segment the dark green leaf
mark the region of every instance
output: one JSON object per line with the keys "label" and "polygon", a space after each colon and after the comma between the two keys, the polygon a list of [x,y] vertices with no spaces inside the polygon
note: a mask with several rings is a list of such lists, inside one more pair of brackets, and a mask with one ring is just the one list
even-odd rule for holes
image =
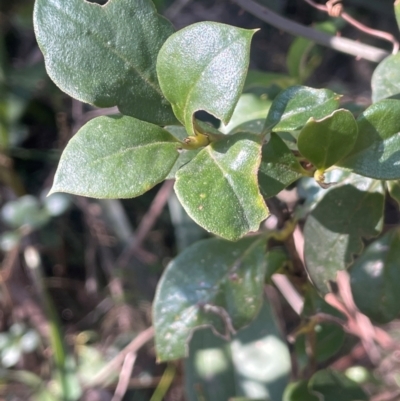
{"label": "dark green leaf", "polygon": [[157,126],[130,117],[114,116],[103,116],[92,120],[83,127],[69,142],[62,155],[50,193],[63,192],[98,198],[128,198],[140,195],[147,191],[158,183],[165,179],[173,166],[178,156],[177,148],[179,144],[174,137],[165,130]]}
{"label": "dark green leaf", "polygon": [[367,396],[359,385],[346,377],[342,373],[331,370],[320,370],[310,379],[309,386],[310,392],[311,392],[317,395],[320,401],[369,401]]}
{"label": "dark green leaf", "polygon": [[270,280],[273,274],[277,273],[278,271],[282,270],[290,264],[290,260],[288,254],[284,250],[280,248],[269,250],[266,254],[266,274],[265,279]]}
{"label": "dark green leaf", "polygon": [[260,399],[264,401],[281,401],[283,392],[288,380],[290,369],[290,356],[286,343],[283,339],[270,306],[266,301],[263,307],[255,320],[247,327],[236,334],[231,341],[227,342],[214,336],[209,329],[195,332],[189,348],[189,358],[185,361],[186,387],[189,401],[208,400],[227,400],[231,397],[244,397],[244,399]]}
{"label": "dark green leaf", "polygon": [[264,129],[266,131],[291,131],[301,129],[310,118],[319,119],[326,117],[338,108],[340,96],[327,89],[315,89],[303,86],[293,86],[282,92],[276,97],[269,111]]}
{"label": "dark green leaf", "polygon": [[241,93],[246,76],[249,59],[250,42],[255,31],[242,29],[214,22],[202,22],[191,25],[172,35],[166,42],[160,50],[157,62],[157,71],[161,87],[167,99],[171,102],[175,114],[185,127],[189,134],[194,136],[193,119],[194,113],[199,110],[204,110],[218,118],[225,124],[229,122]]}
{"label": "dark green leaf", "polygon": [[320,120],[310,119],[303,128],[300,133],[297,142],[300,153],[319,169],[324,170],[330,167],[343,158],[352,150],[357,138],[358,129],[357,124],[352,114],[348,110],[341,109],[335,111],[330,115]]}
{"label": "dark green leaf", "polygon": [[396,318],[400,311],[400,272],[399,268],[400,252],[400,229],[394,229],[368,246],[364,253],[356,261],[350,272],[351,276],[351,286],[354,299],[357,306],[362,312],[372,319],[380,323],[386,323]]}
{"label": "dark green leaf", "polygon": [[400,53],[397,53],[386,58],[381,62],[375,70],[373,74],[371,83],[372,91],[372,98],[373,102],[377,102],[383,99],[398,95],[400,94]]}
{"label": "dark green leaf", "polygon": [[257,314],[261,306],[265,272],[266,268],[265,255],[265,237],[249,237],[234,243],[217,238],[200,241],[191,246],[184,251],[173,261],[168,266],[159,284],[154,303],[154,323],[156,334],[156,344],[158,360],[178,359],[185,356],[187,343],[193,330],[200,326],[209,325],[213,326],[218,332],[227,334],[231,324],[236,330],[249,323]]}
{"label": "dark green leaf", "polygon": [[400,114],[400,100],[390,99],[386,99],[374,104],[364,111],[357,120],[359,132],[355,145],[349,155],[337,164],[361,175],[377,179],[392,180],[400,178],[400,163],[398,162],[400,153],[400,120],[398,117]]}
{"label": "dark green leaf", "polygon": [[308,381],[302,379],[301,381],[290,383],[285,390],[282,401],[319,401],[319,398],[309,392],[308,385]]}
{"label": "dark green leaf", "polygon": [[270,140],[262,147],[262,158],[259,171],[258,178],[261,192],[265,198],[268,198],[274,196],[293,182],[307,174],[291,151],[280,137],[275,133],[271,133]]}
{"label": "dark green leaf", "polygon": [[175,189],[178,197],[188,214],[201,226],[213,233],[230,240],[236,240],[250,231],[257,231],[261,221],[268,217],[268,210],[258,188],[257,177],[257,172],[261,156],[261,136],[250,134],[242,133],[229,136],[204,148],[194,159],[179,170],[176,175]]}
{"label": "dark green leaf", "polygon": [[317,205],[308,218],[304,227],[305,245],[305,258],[308,272],[313,282],[321,293],[330,291],[328,282],[336,279],[336,275],[339,270],[344,270],[352,263],[354,255],[360,254],[363,248],[362,238],[368,238],[378,235],[382,227],[382,223],[384,200],[384,189],[381,182],[364,178],[359,181],[357,186],[347,184],[330,190]]}
{"label": "dark green leaf", "polygon": [[[315,333],[316,337],[314,353],[315,360],[319,362],[323,362],[330,358],[338,352],[342,346],[345,339],[345,334],[342,328],[338,325],[334,323],[323,322],[315,326]],[[345,319],[343,315],[323,300],[316,292],[313,288],[309,288],[306,293],[304,307],[301,316],[306,319],[311,318],[319,313],[330,315],[340,318]],[[301,335],[296,338],[296,353],[302,352],[307,357],[305,340],[305,336]]]}
{"label": "dark green leaf", "polygon": [[396,181],[398,180],[394,181],[388,181],[386,182],[387,188],[391,197],[392,198],[396,201],[399,206],[400,206],[400,181]]}
{"label": "dark green leaf", "polygon": [[37,40],[44,54],[48,74],[61,89],[76,99],[101,107],[118,106],[121,113],[160,125],[176,122],[171,108],[161,92],[156,73],[156,57],[163,43],[173,32],[173,27],[168,21],[156,13],[155,7],[150,0],[110,0],[103,6],[82,0],[37,0],[35,4],[34,21]]}

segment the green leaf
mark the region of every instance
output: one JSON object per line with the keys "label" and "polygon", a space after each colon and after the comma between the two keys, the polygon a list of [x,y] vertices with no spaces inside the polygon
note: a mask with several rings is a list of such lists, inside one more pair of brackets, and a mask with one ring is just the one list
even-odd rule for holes
{"label": "green leaf", "polygon": [[277,73],[273,73],[255,70],[249,70],[245,81],[244,90],[247,91],[252,89],[256,89],[260,87],[265,88],[269,88],[273,86],[280,87],[281,89],[285,89],[288,87],[296,84],[296,80],[286,74]]}
{"label": "green leaf", "polygon": [[158,359],[162,361],[184,357],[186,353],[186,345],[194,329],[200,326],[209,325],[213,326],[217,332],[228,334],[231,326],[238,329],[251,322],[261,307],[265,272],[266,268],[265,255],[265,237],[249,237],[234,243],[216,238],[200,241],[189,247],[170,263],[159,282],[154,304],[154,317],[155,337]]}
{"label": "green leaf", "polygon": [[380,323],[386,323],[396,318],[400,311],[400,272],[398,267],[400,258],[400,229],[394,229],[368,246],[364,253],[357,260],[350,271],[351,277],[351,286],[354,299],[357,306],[362,312],[372,319]]}
{"label": "green leaf", "polygon": [[378,235],[381,230],[384,204],[384,189],[381,182],[364,178],[359,181],[357,186],[347,184],[331,189],[317,205],[308,218],[304,227],[305,247],[305,257],[307,270],[313,282],[319,291],[325,295],[330,289],[328,284],[330,280],[335,281],[337,272],[345,269],[352,263],[354,255],[360,254],[363,248],[362,238],[370,238]]}
{"label": "green leaf", "polygon": [[297,142],[300,153],[319,169],[324,170],[330,167],[343,158],[352,150],[357,138],[358,129],[357,124],[352,114],[348,110],[341,109],[335,111],[330,115],[320,120],[310,119],[303,128],[300,133]]}
{"label": "green leaf", "polygon": [[286,251],[281,248],[270,249],[266,254],[266,267],[267,265],[265,278],[268,282],[271,279],[272,275],[283,269],[291,263],[288,255]]}
{"label": "green leaf", "polygon": [[309,386],[310,392],[311,392],[317,395],[320,401],[369,401],[367,396],[359,385],[346,377],[346,376],[339,372],[331,370],[320,370],[310,379]]}
{"label": "green leaf", "polygon": [[282,401],[319,401],[319,398],[309,392],[308,385],[308,381],[304,380],[291,383],[286,387],[283,397]]}
{"label": "green leaf", "polygon": [[175,191],[180,201],[191,218],[207,230],[229,240],[236,240],[250,231],[257,231],[261,221],[268,217],[268,210],[258,188],[257,177],[257,172],[261,156],[260,136],[252,134],[242,133],[229,136],[204,148],[194,159],[179,170],[176,175]]}
{"label": "green leaf", "polygon": [[171,108],[161,92],[156,73],[156,57],[163,43],[173,32],[173,27],[168,21],[156,13],[155,7],[150,0],[110,0],[103,6],[82,0],[37,0],[35,4],[34,19],[36,37],[45,58],[47,72],[56,84],[65,92],[75,98],[99,107],[118,106],[121,113],[160,125],[176,122]]}
{"label": "green leaf", "polygon": [[147,191],[165,178],[173,166],[178,156],[177,148],[179,144],[174,137],[165,130],[157,126],[130,117],[114,116],[102,116],[88,122],[69,142],[62,155],[50,193],[63,192],[98,198],[128,198],[138,196]]}
{"label": "green leaf", "polygon": [[352,150],[348,156],[337,164],[361,175],[372,178],[386,180],[400,179],[400,163],[398,163],[398,157],[400,150],[400,120],[398,117],[400,113],[400,100],[390,99],[386,99],[372,105],[360,115],[357,121],[359,134]]}
{"label": "green leaf", "polygon": [[280,401],[290,373],[290,356],[286,342],[282,337],[270,305],[265,301],[263,307],[255,320],[247,327],[240,331],[228,342],[214,336],[210,330],[203,330],[195,332],[189,346],[189,358],[185,360],[185,372],[186,390],[189,401],[208,400],[230,400],[232,396],[241,399],[255,399]]}
{"label": "green leaf", "polygon": [[398,53],[386,58],[378,65],[374,72],[372,76],[371,84],[372,90],[372,98],[373,102],[377,102],[383,99],[398,95],[400,94],[400,54]]}
{"label": "green leaf", "polygon": [[242,29],[214,22],[201,22],[189,26],[172,35],[165,43],[159,53],[157,63],[157,72],[162,90],[166,97],[171,103],[176,116],[183,124],[190,135],[194,135],[193,120],[194,113],[199,110],[204,110],[218,118],[226,125],[229,121],[240,96],[245,81],[249,59],[250,42],[255,31]]}
{"label": "green leaf", "polygon": [[[286,64],[290,75],[295,78],[298,83],[305,82],[319,65],[322,61],[323,56],[323,52],[321,52],[320,46],[316,46],[315,42],[302,37],[297,37],[292,43],[289,49],[286,60]],[[326,22],[313,25],[313,28],[327,33],[333,35],[336,33],[336,28],[330,20]]]}
{"label": "green leaf", "polygon": [[[324,362],[337,353],[341,348],[345,339],[345,334],[343,330],[339,325],[333,323],[323,322],[315,326],[315,342],[314,357],[317,362]],[[306,322],[318,313],[322,313],[344,319],[346,318],[337,310],[324,301],[317,293],[313,287],[307,289],[304,306],[301,316]],[[307,358],[305,335],[301,335],[296,338],[296,355],[300,352]]]}
{"label": "green leaf", "polygon": [[267,132],[273,130],[274,132],[291,131],[301,129],[310,118],[319,119],[323,118],[330,114],[338,108],[340,96],[327,89],[315,89],[304,86],[293,86],[282,92],[276,97],[269,111],[264,129]]}
{"label": "green leaf", "polygon": [[400,205],[400,181],[396,181],[398,180],[394,181],[388,181],[386,182],[387,188],[391,198],[395,200],[397,203],[399,207]]}
{"label": "green leaf", "polygon": [[[235,108],[234,112],[230,121],[227,125],[221,124],[220,131],[226,134],[230,133],[235,128],[245,123],[256,120],[265,119],[268,113],[271,103],[271,101],[263,97],[262,95],[260,96],[250,93],[246,93],[241,96]],[[261,126],[258,133],[262,132],[262,124]],[[242,130],[242,132],[246,130]]]}
{"label": "green leaf", "polygon": [[307,173],[302,167],[293,153],[287,146],[277,133],[271,133],[270,140],[262,147],[262,158],[258,175],[258,178],[261,192],[265,198],[268,198],[274,196],[293,182],[302,177]]}

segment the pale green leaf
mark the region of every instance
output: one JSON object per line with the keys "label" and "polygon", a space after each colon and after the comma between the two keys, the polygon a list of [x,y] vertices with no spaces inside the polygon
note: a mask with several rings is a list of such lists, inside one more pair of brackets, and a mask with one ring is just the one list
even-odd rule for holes
{"label": "pale green leaf", "polygon": [[173,136],[165,130],[155,125],[138,120],[131,117],[113,116],[103,116],[92,120],[83,127],[69,142],[62,155],[55,177],[51,193],[58,192],[66,192],[74,194],[98,198],[128,198],[141,195],[166,178],[178,157],[178,149],[179,144]]}
{"label": "pale green leaf", "polygon": [[171,102],[175,115],[183,124],[190,135],[194,135],[193,120],[194,113],[199,110],[204,110],[218,118],[225,124],[229,122],[241,93],[245,81],[249,60],[250,41],[255,31],[242,29],[214,22],[201,22],[189,26],[172,35],[165,43],[159,53],[157,64],[157,71],[161,87],[167,99]]}
{"label": "pale green leaf", "polygon": [[378,65],[374,72],[372,76],[371,84],[372,90],[372,98],[373,102],[377,102],[383,99],[398,95],[400,95],[400,53],[397,53],[386,58]]}
{"label": "pale green leaf", "polygon": [[189,215],[201,226],[211,232],[229,240],[236,240],[250,231],[257,231],[261,221],[268,217],[268,210],[258,188],[257,173],[261,157],[261,139],[258,135],[243,133],[229,136],[204,148],[195,158],[179,170],[176,174],[175,190],[180,201]]}
{"label": "pale green leaf", "polygon": [[299,130],[303,127],[310,118],[319,119],[326,117],[338,108],[340,96],[327,89],[315,89],[304,86],[292,86],[279,94],[274,100],[269,111],[264,129],[267,132],[272,130],[276,132]]}

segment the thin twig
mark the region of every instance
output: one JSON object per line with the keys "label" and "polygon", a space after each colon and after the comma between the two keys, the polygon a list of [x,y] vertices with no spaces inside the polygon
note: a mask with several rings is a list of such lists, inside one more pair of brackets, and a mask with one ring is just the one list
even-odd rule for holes
{"label": "thin twig", "polygon": [[374,62],[379,62],[390,54],[388,52],[376,47],[360,43],[356,41],[345,38],[329,35],[320,31],[307,27],[285,18],[252,0],[231,0],[235,3],[261,20],[268,23],[276,28],[284,31],[296,36],[301,36],[311,40],[319,44],[347,54],[362,58]]}
{"label": "thin twig", "polygon": [[[333,4],[328,2],[327,1],[327,5],[318,4],[311,0],[303,0],[308,4],[313,7],[334,17],[340,17],[360,31],[361,31],[371,36],[377,37],[392,43],[393,47],[392,53],[395,54],[399,49],[399,43],[395,37],[390,33],[370,28],[353,18],[353,17],[343,10],[343,6],[342,3],[336,3],[337,7],[329,6],[329,4]],[[338,10],[333,13],[332,15],[333,10]]]}
{"label": "thin twig", "polygon": [[135,353],[129,352],[125,357],[123,365],[121,371],[119,379],[112,401],[121,401],[123,398],[128,388],[130,379],[134,365],[137,356]]}
{"label": "thin twig", "polygon": [[154,337],[154,331],[153,327],[150,327],[142,332],[136,337],[122,350],[87,383],[85,385],[86,389],[87,388],[98,386],[102,386],[106,385],[107,380],[113,372],[117,371],[124,361],[127,354],[131,353],[135,353],[149,341]]}
{"label": "thin twig", "polygon": [[146,214],[142,219],[134,235],[133,240],[122,252],[117,261],[117,265],[121,268],[125,267],[128,263],[132,255],[135,254],[136,250],[140,248],[144,240],[156,222],[168,200],[174,184],[174,180],[167,180],[161,187],[154,199],[149,209]]}

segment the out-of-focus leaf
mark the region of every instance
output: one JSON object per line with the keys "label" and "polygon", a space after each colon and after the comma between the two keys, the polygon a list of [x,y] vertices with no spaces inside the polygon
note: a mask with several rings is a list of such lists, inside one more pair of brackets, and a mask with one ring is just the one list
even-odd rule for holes
{"label": "out-of-focus leaf", "polygon": [[1,210],[1,216],[4,222],[13,228],[19,228],[24,225],[29,226],[32,228],[39,228],[48,223],[50,216],[46,209],[42,208],[38,199],[31,195],[25,195],[17,200],[6,203]]}
{"label": "out-of-focus leaf", "polygon": [[398,95],[400,94],[400,54],[398,53],[386,58],[381,62],[375,70],[372,76],[371,86],[372,88],[372,98],[373,102],[377,102],[383,99]]}
{"label": "out-of-focus leaf", "polygon": [[204,110],[218,118],[225,124],[229,122],[241,93],[247,72],[251,39],[255,31],[242,29],[214,22],[201,22],[189,26],[177,32],[167,39],[159,53],[157,61],[157,71],[161,88],[167,99],[171,102],[175,115],[182,123],[190,135],[194,135],[193,118],[195,111]]}
{"label": "out-of-focus leaf", "polygon": [[329,115],[338,108],[340,96],[327,89],[315,89],[304,86],[292,86],[279,94],[274,100],[268,114],[264,129],[266,132],[271,131],[277,132],[298,130],[302,128],[310,118],[321,119]]}
{"label": "out-of-focus leaf", "polygon": [[372,105],[361,114],[357,120],[359,133],[355,144],[349,155],[337,164],[350,170],[357,174],[372,178],[386,180],[394,180],[400,178],[400,163],[398,163],[400,152],[400,120],[398,116],[400,113],[400,100],[390,99],[386,99]]}
{"label": "out-of-focus leaf", "polygon": [[63,192],[98,198],[127,198],[139,196],[166,178],[178,157],[178,149],[179,144],[169,132],[155,125],[126,116],[102,116],[89,121],[69,142],[62,155],[55,177],[53,186],[50,193]]}
{"label": "out-of-focus leaf", "polygon": [[287,346],[280,333],[269,304],[264,301],[264,305],[255,321],[239,332],[228,342],[214,336],[210,330],[203,330],[195,332],[189,348],[189,357],[185,362],[186,380],[185,384],[189,401],[196,401],[200,399],[213,400],[244,399],[272,401],[281,401],[283,392],[288,380],[290,369],[290,357]]}
{"label": "out-of-focus leaf", "polygon": [[308,388],[308,381],[304,380],[291,383],[286,387],[283,397],[282,401],[320,401],[319,398],[312,394],[310,392]]}
{"label": "out-of-focus leaf", "polygon": [[309,386],[310,391],[316,395],[320,401],[367,401],[368,397],[359,385],[349,379],[344,375],[339,372],[331,370],[320,370],[310,379]]}
{"label": "out-of-focus leaf", "polygon": [[347,184],[331,189],[317,205],[308,218],[304,227],[305,245],[305,257],[307,270],[313,282],[321,293],[329,292],[329,280],[336,280],[336,275],[339,270],[344,270],[352,263],[354,256],[360,254],[363,248],[362,238],[370,238],[379,234],[382,228],[384,197],[384,190],[382,182],[360,177],[356,185]]}
{"label": "out-of-focus leaf", "polygon": [[37,0],[35,4],[34,19],[36,37],[45,58],[47,72],[56,84],[65,92],[77,99],[101,107],[118,106],[121,113],[160,125],[164,125],[176,122],[171,107],[160,90],[156,73],[156,57],[163,43],[174,31],[171,23],[157,13],[151,0],[110,0],[104,6],[81,0]]}
{"label": "out-of-focus leaf", "polygon": [[200,241],[189,247],[170,263],[159,282],[154,304],[154,325],[156,333],[156,344],[158,360],[167,360],[180,358],[186,355],[187,343],[193,330],[200,326],[211,325],[220,333],[225,333],[230,330],[230,324],[236,329],[241,328],[252,320],[261,307],[264,278],[266,269],[265,252],[265,237],[249,237],[234,243],[217,238]]}
{"label": "out-of-focus leaf", "polygon": [[258,188],[257,177],[257,172],[261,156],[261,136],[252,134],[241,133],[233,135],[229,135],[225,138],[213,143],[201,150],[197,156],[176,173],[175,191],[181,203],[191,218],[208,231],[230,240],[236,240],[250,231],[257,231],[261,221],[268,217],[268,210]]}
{"label": "out-of-focus leaf", "polygon": [[[240,98],[236,106],[233,114],[228,124],[227,125],[221,124],[220,131],[226,134],[231,132],[237,127],[247,122],[255,120],[265,119],[268,113],[271,103],[269,100],[257,95],[249,93],[244,93]],[[262,130],[262,125],[261,128],[259,132]]]}
{"label": "out-of-focus leaf", "polygon": [[[344,343],[345,338],[345,334],[342,328],[336,324],[332,323],[324,322],[315,326],[315,343],[314,356],[316,361],[323,362],[330,358],[338,352]],[[323,300],[311,286],[306,293],[304,307],[301,316],[306,319],[311,318],[319,313],[323,313],[344,319],[343,315]],[[301,351],[305,357],[307,356],[306,351],[305,336],[301,335],[296,338],[296,351],[297,355]]]}
{"label": "out-of-focus leaf", "polygon": [[380,323],[386,323],[394,319],[400,312],[400,273],[399,269],[400,251],[400,229],[394,229],[368,246],[363,254],[356,261],[350,271],[351,277],[351,286],[354,299],[357,306],[362,312],[372,319]]}

